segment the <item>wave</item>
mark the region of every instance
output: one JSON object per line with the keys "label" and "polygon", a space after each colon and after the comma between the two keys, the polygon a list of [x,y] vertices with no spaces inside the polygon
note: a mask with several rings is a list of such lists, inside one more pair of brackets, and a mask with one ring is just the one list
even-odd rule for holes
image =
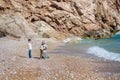
{"label": "wave", "polygon": [[96,55],[96,56],[104,58],[109,60],[120,61],[120,54],[119,53],[115,53],[111,52],[108,51],[103,48],[97,47],[99,46],[95,46],[90,48],[89,48],[87,52],[88,53]]}

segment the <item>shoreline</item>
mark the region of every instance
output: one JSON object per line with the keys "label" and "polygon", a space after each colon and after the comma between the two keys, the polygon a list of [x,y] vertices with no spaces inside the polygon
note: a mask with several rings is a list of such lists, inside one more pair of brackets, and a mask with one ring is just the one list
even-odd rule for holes
{"label": "shoreline", "polygon": [[[48,41],[46,40],[49,46],[49,49],[47,55],[51,58],[47,59],[38,59],[39,55],[39,43],[42,41],[37,40],[33,41],[33,54],[34,58],[30,59],[28,58],[27,49],[27,45],[26,41],[18,41],[6,39],[0,39],[0,64],[0,80],[8,79],[9,80],[16,80],[14,79],[23,80],[57,80],[83,80],[119,80],[120,78],[120,70],[119,72],[120,62],[105,60],[101,58],[89,58],[88,56],[86,57],[78,57],[70,55],[64,54],[66,53],[60,54],[53,51],[57,49],[63,50],[61,46],[65,44],[64,43],[55,41],[48,40]],[[81,54],[85,54],[83,53],[81,52]],[[38,58],[35,58],[36,57]]]}

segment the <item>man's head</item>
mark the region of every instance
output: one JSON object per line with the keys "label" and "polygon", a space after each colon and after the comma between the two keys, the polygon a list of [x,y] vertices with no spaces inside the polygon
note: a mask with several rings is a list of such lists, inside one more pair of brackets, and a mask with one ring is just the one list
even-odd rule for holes
{"label": "man's head", "polygon": [[28,39],[28,42],[32,41],[30,40],[32,39]]}
{"label": "man's head", "polygon": [[42,44],[45,44],[45,41],[42,41]]}

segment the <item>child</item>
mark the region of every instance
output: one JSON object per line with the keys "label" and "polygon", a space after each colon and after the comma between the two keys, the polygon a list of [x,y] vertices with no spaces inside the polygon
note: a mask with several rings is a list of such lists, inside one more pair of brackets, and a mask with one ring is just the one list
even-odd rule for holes
{"label": "child", "polygon": [[28,39],[28,43],[29,53],[28,52],[29,58],[32,58],[32,48],[31,39]]}

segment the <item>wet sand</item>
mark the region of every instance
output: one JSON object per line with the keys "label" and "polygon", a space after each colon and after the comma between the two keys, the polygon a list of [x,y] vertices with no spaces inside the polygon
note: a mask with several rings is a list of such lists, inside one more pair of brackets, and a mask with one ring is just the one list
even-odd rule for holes
{"label": "wet sand", "polygon": [[[23,40],[18,41],[14,40],[11,40],[6,38],[2,38],[1,40],[0,38],[0,80],[119,80],[120,78],[120,62],[113,61],[102,59],[104,58],[92,57],[91,57],[92,55],[85,54],[81,51],[79,56],[71,55],[74,51],[72,52],[71,50],[71,54],[67,54],[63,51],[61,50],[64,50],[62,46],[64,45],[64,43],[50,40],[46,39],[37,39],[32,41],[33,47],[33,58],[31,59],[28,58],[27,41]],[[48,51],[48,56],[51,58],[47,59],[39,59],[39,45],[41,42],[41,40],[46,40],[49,46]],[[70,48],[66,49],[69,50],[69,49]]]}

